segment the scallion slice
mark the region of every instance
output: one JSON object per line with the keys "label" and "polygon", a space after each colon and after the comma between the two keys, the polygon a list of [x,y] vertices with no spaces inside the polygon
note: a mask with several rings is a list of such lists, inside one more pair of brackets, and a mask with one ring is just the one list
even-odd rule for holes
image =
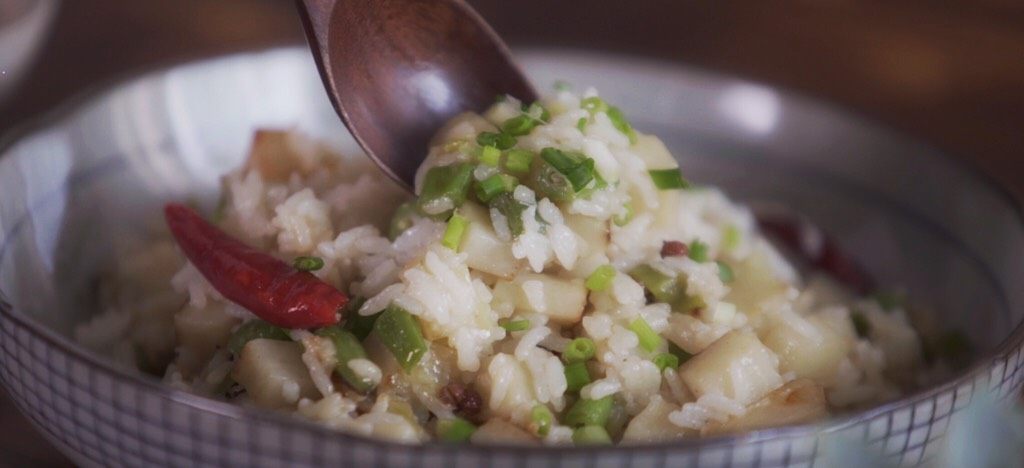
{"label": "scallion slice", "polygon": [[584,188],[595,176],[595,167],[593,159],[584,156],[577,153],[566,152],[554,148],[548,147],[541,150],[541,158],[566,177],[572,185],[574,191],[578,192]]}
{"label": "scallion slice", "polygon": [[428,346],[424,339],[417,319],[404,309],[396,305],[392,304],[385,309],[374,323],[374,331],[383,344],[389,349],[403,369],[407,371],[413,368],[427,351]]}
{"label": "scallion slice", "polygon": [[573,362],[564,366],[564,372],[567,384],[567,391],[572,392],[577,392],[591,382],[590,374],[585,362]]}
{"label": "scallion slice", "polygon": [[481,146],[493,146],[501,150],[506,150],[512,148],[516,143],[516,138],[513,136],[505,133],[483,132],[477,136],[476,142]]}
{"label": "scallion slice", "polygon": [[442,238],[442,245],[454,251],[458,251],[463,237],[470,221],[456,212],[448,221],[445,231]]}
{"label": "scallion slice", "polygon": [[719,269],[718,274],[719,277],[723,283],[730,283],[734,281],[735,277],[733,269],[726,263],[722,261],[717,261],[718,269]]}
{"label": "scallion slice", "polygon": [[324,266],[324,261],[322,258],[313,256],[299,256],[294,259],[293,263],[293,267],[298,270],[307,272],[321,270]]}
{"label": "scallion slice", "polygon": [[524,331],[528,329],[530,325],[530,321],[526,319],[512,320],[507,319],[499,320],[499,325],[509,332],[513,332]]}
{"label": "scallion slice", "polygon": [[676,369],[680,365],[678,357],[670,353],[663,353],[658,355],[653,359],[653,363],[657,366],[660,372],[662,372],[668,368]]}
{"label": "scallion slice", "polygon": [[482,164],[493,167],[497,167],[499,165],[501,154],[501,150],[493,146],[485,146],[481,148],[479,159]]}
{"label": "scallion slice", "polygon": [[588,123],[588,119],[584,117],[581,117],[577,122],[576,127],[580,132],[584,132]]}
{"label": "scallion slice", "polygon": [[672,169],[662,169],[650,170],[648,171],[656,187],[661,190],[685,189],[690,187],[689,183],[683,178],[681,173],[677,167]]}
{"label": "scallion slice", "polygon": [[592,114],[599,112],[606,112],[608,109],[608,104],[600,98],[595,96],[582,99],[580,105],[582,109],[586,110]]}
{"label": "scallion slice", "polygon": [[567,346],[563,353],[563,359],[568,363],[582,362],[591,359],[595,354],[596,350],[596,346],[592,339],[584,337],[580,337],[572,340]]}
{"label": "scallion slice", "polygon": [[528,134],[536,127],[539,122],[529,115],[522,114],[506,120],[501,127],[502,132],[514,136],[523,136]]}
{"label": "scallion slice", "polygon": [[621,214],[618,214],[613,217],[613,222],[618,226],[623,226],[629,223],[633,218],[635,213],[631,202],[627,202],[623,207],[625,212]]}
{"label": "scallion slice", "polygon": [[605,264],[594,270],[587,278],[585,282],[585,287],[590,290],[599,292],[607,290],[611,285],[616,273],[615,268],[609,264]]}
{"label": "scallion slice", "polygon": [[499,173],[490,176],[476,184],[476,195],[482,202],[487,203],[501,193],[511,192],[518,184],[518,180],[513,176],[506,174]]}
{"label": "scallion slice", "polygon": [[536,404],[531,411],[531,426],[536,434],[542,437],[548,435],[554,422],[554,416],[549,408],[542,404]]}
{"label": "scallion slice", "polygon": [[534,153],[527,150],[517,149],[511,149],[506,152],[505,168],[510,171],[515,173],[524,174],[529,172],[531,164],[534,158]]}
{"label": "scallion slice", "polygon": [[614,106],[610,106],[606,112],[614,127],[628,137],[631,144],[636,143],[637,140],[636,133],[620,109]]}
{"label": "scallion slice", "polygon": [[497,195],[489,202],[489,206],[495,209],[506,218],[509,229],[513,236],[517,236],[525,232],[525,228],[523,218],[523,213],[527,207],[516,200],[510,190]]}
{"label": "scallion slice", "polygon": [[662,343],[662,339],[650,326],[642,317],[638,317],[629,323],[628,328],[636,334],[639,339],[639,343],[641,348],[648,352],[654,352]]}

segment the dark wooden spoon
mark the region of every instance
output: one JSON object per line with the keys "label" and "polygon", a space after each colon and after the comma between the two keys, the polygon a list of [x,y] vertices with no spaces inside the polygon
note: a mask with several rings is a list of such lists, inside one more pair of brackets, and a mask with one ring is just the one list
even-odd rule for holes
{"label": "dark wooden spoon", "polygon": [[407,188],[412,187],[416,170],[426,155],[430,138],[447,120],[464,111],[482,111],[500,94],[509,94],[527,102],[536,100],[536,93],[511,58],[507,47],[481,17],[462,0],[297,0],[310,45],[328,94],[338,114],[364,150],[384,171]]}

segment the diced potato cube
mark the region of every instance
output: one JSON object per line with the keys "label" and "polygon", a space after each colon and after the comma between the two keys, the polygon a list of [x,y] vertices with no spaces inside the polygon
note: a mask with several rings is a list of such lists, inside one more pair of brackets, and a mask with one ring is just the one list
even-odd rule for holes
{"label": "diced potato cube", "polygon": [[735,281],[731,283],[729,293],[725,296],[725,300],[736,305],[739,310],[747,314],[753,318],[762,311],[761,305],[765,302],[786,293],[790,286],[777,268],[774,252],[769,251],[770,247],[765,244],[755,244],[754,248],[746,258],[732,265]]}
{"label": "diced potato cube", "polygon": [[529,432],[507,421],[498,418],[494,418],[489,420],[475,431],[469,440],[475,444],[519,445],[538,445],[538,440],[533,437]]}
{"label": "diced potato cube", "polygon": [[174,315],[174,323],[178,346],[177,366],[185,378],[190,377],[201,370],[217,349],[225,344],[232,331],[233,327],[238,324],[239,320],[225,312],[223,303],[210,301],[205,308],[200,309],[189,305]]}
{"label": "diced potato cube", "polygon": [[507,278],[512,276],[518,268],[519,262],[512,254],[510,243],[502,241],[497,235],[492,226],[488,210],[476,203],[468,202],[459,208],[459,213],[468,219],[469,223],[459,248],[460,252],[467,254],[466,264],[471,268],[501,277]]}
{"label": "diced potato cube", "polygon": [[805,318],[791,311],[771,315],[769,321],[759,332],[760,340],[778,356],[780,373],[792,372],[798,377],[805,377],[822,384],[831,383],[840,362],[848,353],[852,343],[834,331],[823,319],[816,316]]}
{"label": "diced potato cube", "polygon": [[580,258],[596,252],[604,252],[609,242],[609,230],[608,221],[578,214],[565,214],[565,224],[582,239],[585,245],[581,246],[580,253]]}
{"label": "diced potato cube", "polygon": [[824,392],[821,386],[808,379],[797,379],[773,391],[757,402],[749,406],[743,415],[731,418],[723,422],[711,422],[701,431],[703,436],[742,432],[765,428],[811,422],[825,417],[828,413]]}
{"label": "diced potato cube", "polygon": [[[568,279],[561,279],[548,275],[529,272],[518,273],[512,281],[498,281],[495,286],[494,296],[496,300],[512,300],[516,310],[547,315],[552,322],[561,325],[569,325],[577,323],[581,318],[586,305],[587,293],[583,280],[578,278]],[[542,298],[537,296],[531,301],[524,288],[525,283],[527,289],[539,283]]]}
{"label": "diced potato cube", "polygon": [[751,331],[737,330],[729,333],[713,343],[709,347],[686,362],[679,369],[679,376],[697,398],[707,394],[716,393],[732,399],[745,406],[759,399],[772,390],[782,385],[782,379],[778,371],[778,359],[771,350],[764,346]]}
{"label": "diced potato cube", "polygon": [[318,398],[319,394],[301,357],[303,350],[299,343],[267,339],[257,339],[249,342],[243,348],[231,374],[232,378],[246,389],[247,393],[256,405],[265,408],[276,409],[293,407],[300,398]]}
{"label": "diced potato cube", "polygon": [[292,173],[306,174],[316,169],[322,158],[323,150],[314,142],[305,139],[302,135],[292,131],[272,130],[257,130],[254,135],[247,162],[247,169],[253,169],[260,173],[264,180],[275,182],[286,182]]}
{"label": "diced potato cube", "polygon": [[695,435],[694,431],[685,429],[670,422],[668,417],[671,412],[677,410],[677,406],[667,402],[659,396],[654,396],[645,408],[630,421],[622,437],[622,443],[647,443],[674,440],[690,435]]}
{"label": "diced potato cube", "polygon": [[518,411],[534,402],[535,398],[532,388],[532,379],[523,365],[510,354],[500,353],[493,356],[487,366],[487,372],[479,377],[478,383],[481,394],[485,398],[492,413],[504,417],[511,417]]}
{"label": "diced potato cube", "polygon": [[678,163],[662,141],[657,136],[644,134],[636,132],[636,142],[630,147],[631,151],[641,158],[646,165],[648,170],[655,169],[666,169],[678,167]]}

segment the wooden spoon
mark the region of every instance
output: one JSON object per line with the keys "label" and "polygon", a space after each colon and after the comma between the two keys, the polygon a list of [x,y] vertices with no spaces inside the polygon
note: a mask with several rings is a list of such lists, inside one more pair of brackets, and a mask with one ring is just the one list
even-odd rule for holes
{"label": "wooden spoon", "polygon": [[483,19],[462,0],[297,0],[310,46],[329,96],[339,116],[364,150],[390,176],[408,188],[412,187],[416,170],[426,156],[430,138],[446,121],[464,111],[482,111],[492,104],[498,95],[509,94],[526,102],[537,100],[535,91],[511,58],[507,47]]}

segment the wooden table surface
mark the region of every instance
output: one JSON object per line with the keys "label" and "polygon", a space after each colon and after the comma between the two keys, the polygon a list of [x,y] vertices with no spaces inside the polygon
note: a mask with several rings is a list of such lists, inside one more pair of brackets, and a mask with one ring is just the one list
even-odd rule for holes
{"label": "wooden table surface", "polygon": [[[904,0],[670,1],[470,0],[513,46],[573,47],[642,55],[716,70],[800,92],[847,107],[974,162],[1021,197],[1024,193],[1024,172],[1020,152],[1024,145],[1024,3],[1019,0]],[[4,133],[82,91],[154,66],[227,52],[303,42],[291,0],[185,0],[163,1],[113,0],[91,1],[63,1],[51,34],[26,79],[7,101],[0,103],[0,132]],[[61,466],[69,463],[31,430],[0,392],[0,466]]]}

